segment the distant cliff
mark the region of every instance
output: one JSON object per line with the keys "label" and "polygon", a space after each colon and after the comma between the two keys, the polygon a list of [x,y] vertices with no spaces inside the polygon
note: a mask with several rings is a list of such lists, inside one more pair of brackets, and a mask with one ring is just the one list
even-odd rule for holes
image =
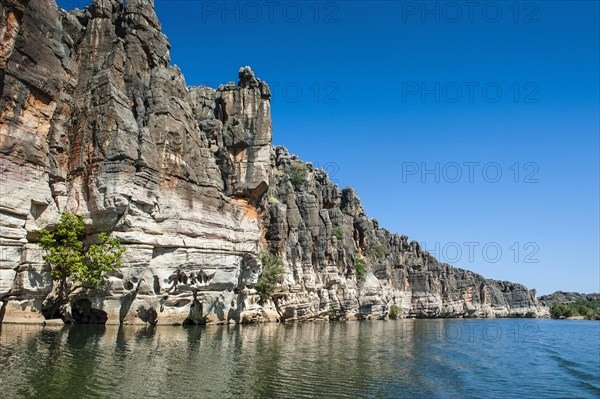
{"label": "distant cliff", "polygon": [[587,302],[600,301],[600,293],[582,294],[584,293],[568,292],[558,291],[548,295],[540,296],[538,299],[541,304],[548,307],[555,303],[565,304],[569,304],[574,302],[578,300],[583,300]]}
{"label": "distant cliff", "polygon": [[[238,82],[214,88],[188,87],[179,69],[170,65],[168,40],[162,32],[151,0],[96,0],[86,10],[64,11],[51,0],[0,0],[0,294],[4,322],[41,322],[53,284],[37,243],[39,229],[55,224],[60,209],[85,215],[89,235],[109,230],[127,247],[124,266],[103,289],[79,292],[75,301],[64,309],[65,318],[117,323],[195,324],[320,318],[353,319],[385,319],[394,304],[401,317],[535,317],[547,314],[532,291],[516,283],[488,280],[479,275],[441,263],[404,236],[392,234],[366,215],[357,195],[351,188],[339,189],[324,172],[300,161],[284,148],[271,146],[270,88],[247,67],[240,69]],[[260,304],[252,286],[261,272],[260,251],[268,250],[282,258],[286,267],[273,301]],[[358,259],[367,266],[364,281],[357,279],[354,265]],[[299,168],[302,174],[294,177],[293,168]]]}

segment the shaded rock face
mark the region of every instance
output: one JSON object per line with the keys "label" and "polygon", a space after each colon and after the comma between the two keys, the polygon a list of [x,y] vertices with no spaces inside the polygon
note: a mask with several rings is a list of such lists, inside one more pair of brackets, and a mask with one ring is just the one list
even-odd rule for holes
{"label": "shaded rock face", "polygon": [[[52,0],[0,1],[0,209],[0,294],[4,322],[41,322],[53,285],[37,243],[39,228],[51,228],[65,209],[85,216],[89,236],[108,230],[125,245],[124,267],[99,290],[81,292],[62,310],[66,319],[92,322],[169,324],[210,323],[319,318],[384,318],[395,304],[403,317],[457,317],[532,316],[544,314],[533,292],[518,284],[486,280],[479,275],[441,264],[403,236],[391,234],[366,216],[355,191],[334,186],[325,172],[308,166],[305,183],[293,185],[287,167],[298,160],[283,148],[271,146],[270,90],[248,67],[240,68],[238,84],[230,83],[217,88],[187,87],[179,68],[170,66],[169,44],[160,27],[151,0],[95,0],[86,10],[62,11]],[[285,259],[285,272],[274,300],[260,305],[252,287],[261,270],[259,251],[267,248]],[[367,270],[365,281],[356,281],[355,259],[363,259]],[[379,258],[369,255],[373,246],[386,248]]]}

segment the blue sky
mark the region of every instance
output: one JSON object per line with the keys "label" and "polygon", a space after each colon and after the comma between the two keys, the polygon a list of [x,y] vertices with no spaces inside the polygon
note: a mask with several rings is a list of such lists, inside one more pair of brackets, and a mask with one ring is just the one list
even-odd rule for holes
{"label": "blue sky", "polygon": [[259,1],[255,2],[180,0],[156,0],[156,10],[172,46],[172,60],[183,72],[189,85],[215,85],[237,80],[237,69],[246,64],[272,86],[273,141],[305,159],[328,169],[341,186],[355,187],[369,215],[378,219],[382,226],[421,242],[440,259],[491,278],[520,282],[544,295],[556,290],[600,292],[599,225],[599,107],[599,61],[600,13],[597,1],[490,1],[470,2],[354,1]]}

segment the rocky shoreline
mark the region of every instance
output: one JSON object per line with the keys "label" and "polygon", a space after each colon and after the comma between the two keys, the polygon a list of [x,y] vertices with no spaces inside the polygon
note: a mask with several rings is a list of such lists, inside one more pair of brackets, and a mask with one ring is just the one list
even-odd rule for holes
{"label": "rocky shoreline", "polygon": [[[440,262],[407,237],[391,233],[367,216],[355,190],[338,188],[324,171],[302,161],[282,147],[273,147],[269,86],[246,67],[240,69],[238,83],[229,83],[216,88],[188,87],[180,70],[170,64],[168,39],[162,32],[151,0],[96,0],[84,10],[64,11],[52,0],[1,0],[0,7],[0,93],[0,295],[3,323],[42,323],[53,283],[37,242],[39,229],[53,226],[62,210],[84,215],[89,235],[109,231],[125,245],[124,266],[103,289],[81,292],[63,311],[65,321],[116,324],[209,324],[277,321],[386,319],[394,306],[400,318],[503,317],[546,317],[549,309],[537,300],[535,291],[516,283],[497,281]],[[260,252],[267,250],[281,258],[286,266],[273,299],[261,303],[252,285],[261,273]],[[356,277],[355,261],[365,262],[365,280]],[[307,171],[300,180],[293,176],[294,167]]]}

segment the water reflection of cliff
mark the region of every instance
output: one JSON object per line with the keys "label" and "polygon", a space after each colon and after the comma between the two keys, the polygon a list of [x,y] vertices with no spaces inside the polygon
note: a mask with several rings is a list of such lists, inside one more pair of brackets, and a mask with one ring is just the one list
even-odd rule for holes
{"label": "water reflection of cliff", "polygon": [[[525,327],[524,321],[499,321],[398,320],[390,322],[336,323],[308,323],[251,325],[170,327],[101,326],[81,325],[58,329],[47,329],[35,326],[5,326],[0,335],[0,362],[3,366],[2,385],[12,396],[56,398],[76,397],[105,398],[140,397],[242,398],[305,397],[349,398],[363,396],[367,393],[376,397],[395,397],[399,391],[408,396],[433,397],[449,389],[457,393],[463,392],[464,375],[474,372],[475,353],[503,351],[507,344],[517,345],[507,333],[516,322]],[[501,328],[504,333],[502,340],[483,339],[479,332]]]}

